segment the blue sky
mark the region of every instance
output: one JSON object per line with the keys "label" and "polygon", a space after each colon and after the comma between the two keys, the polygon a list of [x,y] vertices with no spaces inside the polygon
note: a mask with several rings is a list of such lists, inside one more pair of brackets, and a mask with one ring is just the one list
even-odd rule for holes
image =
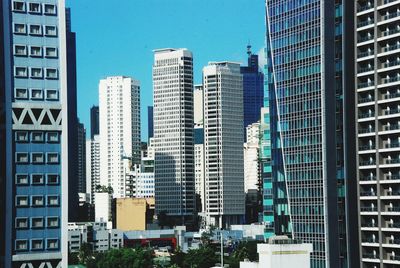
{"label": "blue sky", "polygon": [[78,115],[89,133],[89,110],[91,106],[98,103],[98,81],[106,76],[117,75],[131,76],[141,81],[141,98],[142,140],[147,140],[147,106],[152,104],[152,77],[153,49],[168,47],[185,47],[192,51],[194,56],[194,77],[195,83],[201,83],[201,69],[210,61],[228,60],[246,63],[246,45],[250,41],[254,52],[258,52],[264,45],[264,0],[109,0],[67,0],[67,6],[72,8],[72,28],[77,34],[78,109]]}

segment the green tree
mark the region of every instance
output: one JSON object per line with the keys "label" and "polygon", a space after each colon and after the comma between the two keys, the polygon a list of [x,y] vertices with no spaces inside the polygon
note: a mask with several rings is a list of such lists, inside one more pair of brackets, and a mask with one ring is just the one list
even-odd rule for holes
{"label": "green tree", "polygon": [[178,247],[177,248],[172,256],[171,254],[171,262],[179,267],[183,267],[184,262],[186,254]]}
{"label": "green tree", "polygon": [[215,252],[212,248],[208,246],[203,246],[205,247],[200,247],[199,249],[189,250],[185,258],[183,267],[200,268],[208,268],[213,266],[218,262],[218,258]]}
{"label": "green tree", "polygon": [[95,264],[95,267],[102,268],[148,268],[152,267],[152,254],[150,250],[139,248],[135,249],[123,248],[121,249],[113,249],[103,254],[97,256]]}
{"label": "green tree", "polygon": [[82,264],[86,265],[88,261],[88,260],[92,258],[93,254],[92,246],[91,245],[87,243],[83,243],[80,248],[77,256],[80,264]]}

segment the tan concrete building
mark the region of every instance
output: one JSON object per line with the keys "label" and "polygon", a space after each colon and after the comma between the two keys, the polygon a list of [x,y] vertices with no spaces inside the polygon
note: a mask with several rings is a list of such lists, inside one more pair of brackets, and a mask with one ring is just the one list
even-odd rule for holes
{"label": "tan concrete building", "polygon": [[120,198],[116,200],[116,229],[124,231],[139,230],[146,230],[146,226],[151,220],[154,214],[155,201],[154,198]]}

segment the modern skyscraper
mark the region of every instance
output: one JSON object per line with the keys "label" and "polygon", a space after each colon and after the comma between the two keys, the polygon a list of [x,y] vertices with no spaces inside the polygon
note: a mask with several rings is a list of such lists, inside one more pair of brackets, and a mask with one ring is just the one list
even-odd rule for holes
{"label": "modern skyscraper", "polygon": [[90,110],[90,127],[91,131],[90,134],[91,139],[93,139],[95,135],[99,135],[99,125],[100,127],[99,119],[99,106],[92,106]]}
{"label": "modern skyscraper", "polygon": [[204,111],[203,98],[203,86],[201,85],[195,85],[194,88],[194,124],[197,125],[203,125],[203,115]]}
{"label": "modern skyscraper", "polygon": [[78,122],[77,134],[78,142],[77,140],[78,148],[78,163],[77,167],[78,171],[78,193],[86,193],[86,130],[83,123]]}
{"label": "modern skyscraper", "polygon": [[68,130],[69,122],[67,78],[67,37],[65,5],[64,1],[49,0],[32,2],[20,1],[2,1],[0,5],[2,10],[1,22],[2,44],[0,48],[5,48],[2,52],[0,98],[5,116],[0,121],[2,125],[0,132],[0,147],[1,173],[0,181],[4,187],[1,195],[5,210],[0,219],[5,222],[5,228],[0,231],[4,258],[0,258],[1,267],[37,267],[41,266],[56,267],[67,267],[68,173]]}
{"label": "modern skyscraper", "polygon": [[356,36],[354,41],[356,46],[355,65],[356,74],[355,82],[357,110],[357,125],[358,173],[359,215],[361,267],[400,267],[400,134],[400,26],[400,1],[355,1],[356,9]]}
{"label": "modern skyscraper", "polygon": [[288,234],[307,243],[313,243],[314,250],[311,256],[311,264],[313,268],[328,267],[359,267],[358,232],[355,226],[357,221],[356,180],[354,114],[353,52],[354,48],[354,2],[336,0],[294,1],[266,0],[266,16],[267,28],[266,41],[267,69],[265,86],[269,102],[266,112],[270,114],[270,127],[267,121],[263,122],[264,136],[270,136],[272,161],[267,160],[264,166],[264,185],[272,187],[264,189],[265,199],[273,202],[265,208],[265,215],[274,215],[273,226],[276,234]]}
{"label": "modern skyscraper", "polygon": [[195,154],[194,158],[195,168],[195,183],[196,201],[201,201],[196,204],[197,212],[203,212],[205,207],[205,190],[204,186],[205,180],[204,182],[205,177],[204,160],[204,129],[202,124],[196,124],[194,127],[194,142]]}
{"label": "modern skyscraper", "polygon": [[94,194],[96,191],[97,186],[100,186],[100,139],[99,135],[96,135],[91,139],[86,140],[86,193],[89,193],[91,196],[91,203],[94,204],[95,202],[94,198]]}
{"label": "modern skyscraper", "polygon": [[264,77],[263,72],[259,70],[258,55],[252,54],[250,45],[247,46],[248,52],[248,62],[247,66],[241,66],[240,71],[243,76],[243,100],[244,122],[244,134],[246,140],[246,127],[260,120],[260,111],[263,106],[264,100]]}
{"label": "modern skyscraper", "polygon": [[153,138],[154,134],[154,124],[153,119],[154,121],[153,116],[153,106],[149,106],[147,107],[148,109],[148,139],[151,140],[149,139]]}
{"label": "modern skyscraper", "polygon": [[193,60],[192,53],[186,49],[169,49],[163,49],[155,50],[153,70],[154,116],[155,160],[155,191],[156,213],[164,211],[169,215],[184,220],[185,217],[192,216],[195,210],[194,162],[193,119]]}
{"label": "modern skyscraper", "polygon": [[239,64],[230,62],[210,62],[209,65],[203,68],[204,106],[204,132],[205,178],[205,198],[207,223],[222,228],[235,224],[243,222],[245,213],[243,151],[243,83]]}
{"label": "modern skyscraper", "polygon": [[100,80],[99,86],[99,102],[100,124],[100,184],[103,186],[111,186],[113,189],[113,198],[119,198],[126,197],[126,178],[125,174],[130,170],[131,165],[140,164],[140,86],[139,82],[129,77],[115,76]]}

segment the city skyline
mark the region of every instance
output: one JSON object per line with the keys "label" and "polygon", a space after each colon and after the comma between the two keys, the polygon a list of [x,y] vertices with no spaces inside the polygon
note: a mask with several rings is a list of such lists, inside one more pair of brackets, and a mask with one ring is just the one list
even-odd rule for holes
{"label": "city skyline", "polygon": [[[264,46],[264,35],[260,34],[264,31],[264,1],[256,1],[250,5],[244,0],[237,0],[233,5],[230,1],[224,0],[213,4],[213,10],[203,1],[190,1],[176,0],[165,2],[155,0],[147,1],[121,1],[122,5],[111,5],[105,0],[96,1],[95,7],[84,1],[75,1],[67,0],[67,6],[72,9],[72,30],[78,33],[76,38],[77,46],[78,102],[78,116],[86,129],[90,129],[90,108],[94,105],[98,105],[97,95],[98,81],[108,76],[119,75],[131,76],[141,81],[141,117],[142,141],[147,141],[147,106],[153,105],[151,68],[153,61],[153,49],[168,47],[184,47],[192,51],[196,59],[194,63],[194,84],[200,84],[202,79],[202,69],[210,61],[228,60],[247,64],[246,46],[250,43],[255,54],[259,54]],[[104,16],[110,12],[118,16],[119,20],[103,20]],[[225,19],[221,21],[217,13],[224,9]],[[254,16],[243,16],[237,14],[254,14]],[[186,12],[189,8],[198,12]],[[211,26],[218,24],[218,30]],[[212,42],[209,47],[203,44]],[[150,23],[140,23],[144,20]],[[170,14],[179,14],[175,17]],[[121,41],[115,42],[116,38]]]}

